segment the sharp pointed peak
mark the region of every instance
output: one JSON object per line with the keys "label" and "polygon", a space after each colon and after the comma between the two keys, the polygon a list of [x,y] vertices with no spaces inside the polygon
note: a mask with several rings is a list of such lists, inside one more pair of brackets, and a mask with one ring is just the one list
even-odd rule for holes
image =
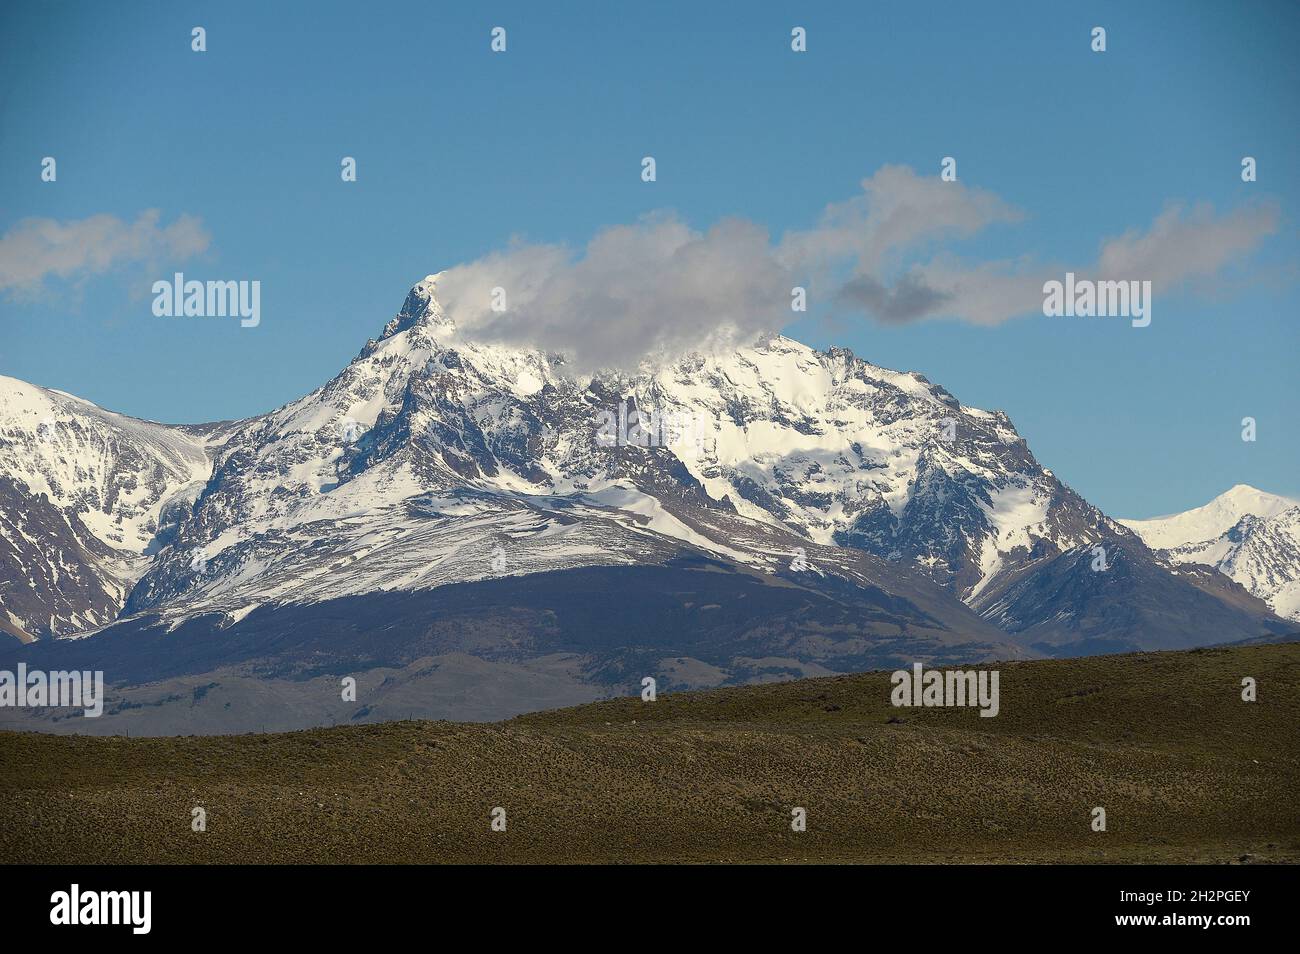
{"label": "sharp pointed peak", "polygon": [[441,307],[436,298],[437,284],[442,272],[427,275],[411,287],[399,313],[385,325],[383,332],[378,340],[383,341],[420,324],[437,326],[442,330],[452,330],[454,326]]}

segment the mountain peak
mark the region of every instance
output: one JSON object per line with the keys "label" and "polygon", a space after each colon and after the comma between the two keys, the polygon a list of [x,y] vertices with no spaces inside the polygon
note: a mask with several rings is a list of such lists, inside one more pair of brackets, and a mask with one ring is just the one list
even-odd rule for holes
{"label": "mountain peak", "polygon": [[434,325],[446,331],[454,329],[454,325],[443,311],[436,297],[437,282],[442,273],[429,274],[410,288],[399,314],[387,323],[379,339],[383,341],[419,324]]}
{"label": "mountain peak", "polygon": [[1236,484],[1204,505],[1179,513],[1142,520],[1121,520],[1120,522],[1139,533],[1148,545],[1157,549],[1169,549],[1215,539],[1228,531],[1246,516],[1268,518],[1298,505],[1296,500],[1260,490],[1247,484]]}
{"label": "mountain peak", "polygon": [[1240,516],[1249,515],[1267,517],[1296,505],[1298,501],[1282,496],[1264,491],[1247,484],[1238,483],[1214,499],[1208,506],[1219,504],[1232,508]]}
{"label": "mountain peak", "polygon": [[1270,497],[1276,496],[1260,490],[1250,485],[1242,483],[1238,483],[1233,486],[1215,499],[1241,499],[1253,495],[1257,496]]}

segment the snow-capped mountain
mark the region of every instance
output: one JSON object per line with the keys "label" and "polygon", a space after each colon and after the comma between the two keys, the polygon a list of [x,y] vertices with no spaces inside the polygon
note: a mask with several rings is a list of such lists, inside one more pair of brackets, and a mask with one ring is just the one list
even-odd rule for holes
{"label": "snow-capped mountain", "polygon": [[1236,485],[1207,504],[1179,514],[1144,520],[1121,520],[1163,557],[1180,564],[1203,564],[1215,567],[1267,603],[1280,616],[1300,621],[1300,501],[1260,491],[1247,485]]}
{"label": "snow-capped mountain", "polygon": [[[215,457],[212,478],[176,536],[132,595],[131,611],[181,605],[238,610],[239,606],[279,599],[316,600],[384,588],[417,588],[491,575],[487,551],[471,545],[491,533],[517,539],[506,562],[515,572],[617,562],[661,537],[764,569],[790,558],[789,541],[851,547],[910,565],[967,600],[1046,541],[1059,552],[1126,533],[1037,465],[1005,415],[967,407],[921,376],[877,368],[840,349],[823,354],[782,336],[722,357],[701,357],[636,373],[569,378],[559,357],[462,341],[433,298],[434,276],[414,288],[399,316],[333,382],[284,409],[243,424]],[[678,423],[666,441],[637,424],[642,413]],[[743,537],[692,524],[725,518],[747,526]],[[612,447],[602,446],[601,417],[616,421]],[[465,541],[436,521],[439,516],[472,531]],[[773,532],[785,542],[775,548],[764,540]],[[556,521],[556,512],[590,519]]]}
{"label": "snow-capped mountain", "polygon": [[529,684],[491,712],[521,711],[541,699],[566,701],[649,670],[679,685],[776,678],[924,659],[965,660],[1187,646],[1257,637],[1283,626],[1264,605],[1212,571],[1170,570],[1129,529],[1102,514],[1039,465],[1005,414],[969,407],[920,375],[879,368],[840,348],[821,353],[778,334],[732,352],[643,364],[635,373],[568,374],[563,356],[483,343],[460,333],[436,301],[437,275],[414,286],[397,316],[330,383],[282,408],[244,422],[174,428],[123,418],[57,392],[0,379],[0,558],[6,574],[0,616],[20,637],[91,635],[30,650],[99,660],[136,683],[254,664],[262,676],[412,667],[455,650],[504,667]]}
{"label": "snow-capped mountain", "polygon": [[[239,427],[215,456],[212,479],[131,597],[127,611],[222,612],[235,618],[266,602],[312,602],[384,590],[410,590],[510,574],[666,560],[685,547],[768,572],[812,544],[832,555],[845,550],[874,553],[879,572],[920,574],[972,607],[1005,618],[1009,607],[987,597],[1018,568],[1104,543],[1143,550],[1133,535],[1078,497],[1036,462],[1005,415],[969,407],[920,375],[876,367],[841,349],[820,353],[781,335],[722,356],[699,356],[630,373],[569,377],[559,356],[502,348],[463,339],[435,301],[436,275],[413,287],[400,313],[336,379],[292,405]],[[493,571],[490,557],[499,545],[505,570]],[[642,427],[642,415],[671,425]]]}
{"label": "snow-capped mountain", "polygon": [[0,376],[0,626],[23,638],[71,634],[110,622],[118,615],[133,584],[150,567],[152,551],[164,541],[159,534],[161,520],[170,507],[184,509],[202,488],[212,469],[205,445],[218,427],[173,427],[116,415],[70,395]]}

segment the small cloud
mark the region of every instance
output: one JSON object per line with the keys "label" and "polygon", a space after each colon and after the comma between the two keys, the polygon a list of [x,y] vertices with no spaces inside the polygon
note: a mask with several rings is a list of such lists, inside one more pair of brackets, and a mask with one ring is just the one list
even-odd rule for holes
{"label": "small cloud", "polygon": [[872,273],[896,263],[907,252],[933,242],[970,237],[992,224],[1020,222],[1024,214],[989,191],[931,177],[923,177],[904,166],[885,166],[861,182],[862,194],[845,201],[827,206],[814,229],[787,233],[781,244],[781,256],[795,266],[816,269],[851,259],[860,273]]}
{"label": "small cloud", "polygon": [[1256,204],[1242,207],[1217,218],[1211,205],[1202,203],[1189,210],[1181,204],[1169,205],[1144,234],[1133,230],[1103,243],[1096,269],[1102,279],[1149,279],[1157,291],[1176,287],[1191,279],[1212,278],[1227,264],[1252,252],[1265,238],[1278,230],[1279,211],[1275,204]]}
{"label": "small cloud", "polygon": [[[914,266],[904,279],[914,287],[898,287],[873,297],[860,291],[864,279],[856,278],[842,289],[840,298],[859,304],[868,314],[888,323],[931,317],[951,317],[986,326],[1041,311],[1045,281],[1062,280],[1067,270],[1079,278],[1100,281],[1151,281],[1153,292],[1167,292],[1193,284],[1199,292],[1215,292],[1222,286],[1224,268],[1246,257],[1278,228],[1279,210],[1272,204],[1250,205],[1219,216],[1205,203],[1190,210],[1176,203],[1160,214],[1146,231],[1133,229],[1118,237],[1102,241],[1097,262],[1052,267],[1028,259],[968,264],[945,256]],[[906,314],[897,299],[913,306]]]}
{"label": "small cloud", "polygon": [[931,314],[951,300],[953,294],[932,288],[921,275],[915,272],[907,272],[891,289],[870,275],[858,276],[843,286],[836,295],[838,301],[868,312],[884,322],[896,324],[908,323]]}
{"label": "small cloud", "polygon": [[81,280],[130,263],[185,259],[204,252],[212,240],[197,218],[182,214],[170,225],[159,227],[159,210],[146,210],[132,224],[109,214],[62,222],[47,218],[22,219],[0,238],[0,290],[11,294],[28,295],[38,293],[47,279]]}

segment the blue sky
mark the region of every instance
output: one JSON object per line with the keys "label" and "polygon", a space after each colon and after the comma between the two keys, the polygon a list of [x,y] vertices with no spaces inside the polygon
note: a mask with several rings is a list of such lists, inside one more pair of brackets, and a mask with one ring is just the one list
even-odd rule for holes
{"label": "blue sky", "polygon": [[[1216,216],[1262,201],[1277,209],[1277,228],[1245,256],[1156,297],[1152,326],[1027,315],[986,327],[946,317],[893,325],[827,307],[824,299],[786,332],[815,346],[845,345],[877,365],[921,371],[971,405],[1007,410],[1040,462],[1114,516],[1142,517],[1194,507],[1238,482],[1300,497],[1300,342],[1295,305],[1300,11],[1293,3],[852,3],[782,4],[84,3],[14,1],[0,10],[0,237],[30,218],[72,222],[107,214],[129,224],[156,208],[163,228],[190,215],[211,241],[197,257],[154,255],[0,290],[0,373],[71,392],[123,413],[178,423],[252,416],[304,394],[337,372],[400,306],[406,288],[424,275],[504,249],[513,237],[581,248],[599,231],[665,208],[699,231],[736,216],[781,234],[815,227],[826,205],[861,193],[861,182],[889,165],[936,177],[942,156],[957,157],[960,184],[990,193],[1023,214],[946,244],[943,250],[971,261],[1095,262],[1104,240],[1147,231],[1170,202],[1210,203]],[[177,269],[192,277],[262,281],[262,325],[155,318],[149,286]],[[790,28],[808,29],[808,53],[790,52]],[[340,157],[357,157],[358,182],[340,181]],[[507,28],[508,53],[489,51],[489,31]],[[641,182],[641,156],[656,157],[658,181]],[[1241,182],[1240,159],[1257,158],[1258,182]],[[208,52],[191,52],[190,29],[206,27]],[[41,157],[57,158],[58,181],[41,182]],[[1258,441],[1240,440],[1241,417],[1258,419]],[[1090,51],[1090,29],[1107,28],[1107,52]]]}

